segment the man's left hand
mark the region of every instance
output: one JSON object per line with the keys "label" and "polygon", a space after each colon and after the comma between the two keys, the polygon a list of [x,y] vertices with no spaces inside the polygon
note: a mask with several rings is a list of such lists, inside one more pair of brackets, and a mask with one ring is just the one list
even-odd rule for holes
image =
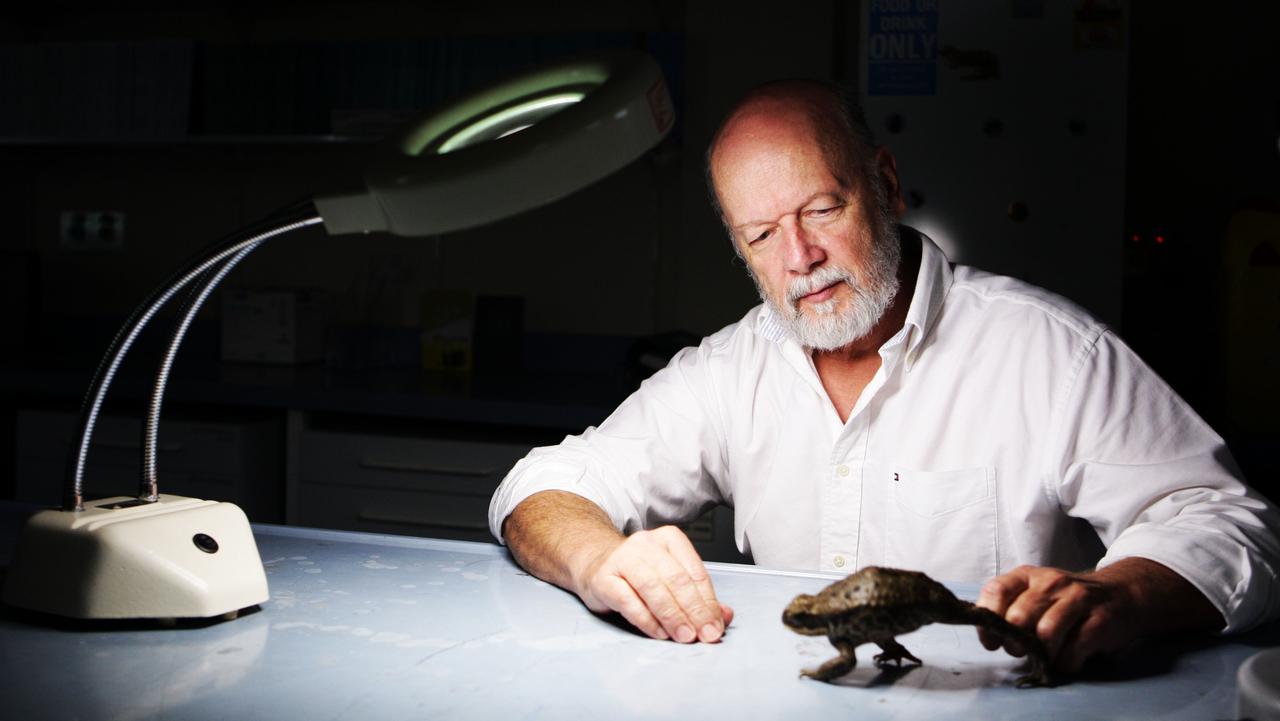
{"label": "man's left hand", "polygon": [[[1221,629],[1223,622],[1221,615],[1198,590],[1176,573],[1161,564],[1142,558],[1126,558],[1098,571],[1077,574],[1049,567],[1021,566],[984,584],[976,604],[994,611],[1012,624],[1038,636],[1045,645],[1052,666],[1066,672],[1077,672],[1089,657],[1116,650],[1137,638],[1180,629]],[[979,640],[989,651],[1003,647],[1014,656],[1024,656],[1024,650],[980,628]]]}

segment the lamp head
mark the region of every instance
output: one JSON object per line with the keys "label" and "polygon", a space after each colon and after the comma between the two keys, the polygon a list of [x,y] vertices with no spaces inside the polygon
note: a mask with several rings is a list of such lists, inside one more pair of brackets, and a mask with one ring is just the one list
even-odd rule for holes
{"label": "lamp head", "polygon": [[336,234],[382,230],[405,236],[433,235],[490,223],[555,201],[595,182],[635,160],[664,137],[674,122],[670,99],[658,65],[646,55],[636,52],[612,52],[543,67],[477,92],[420,119],[384,142],[365,172],[365,188],[352,193],[319,196],[314,201],[329,233]]}

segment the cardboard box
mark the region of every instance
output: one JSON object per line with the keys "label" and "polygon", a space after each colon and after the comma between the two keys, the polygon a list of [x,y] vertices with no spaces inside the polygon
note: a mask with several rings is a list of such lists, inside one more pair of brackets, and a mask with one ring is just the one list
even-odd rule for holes
{"label": "cardboard box", "polygon": [[269,363],[295,365],[320,361],[323,357],[324,325],[323,294],[318,290],[239,288],[227,288],[222,295],[221,354],[223,361]]}

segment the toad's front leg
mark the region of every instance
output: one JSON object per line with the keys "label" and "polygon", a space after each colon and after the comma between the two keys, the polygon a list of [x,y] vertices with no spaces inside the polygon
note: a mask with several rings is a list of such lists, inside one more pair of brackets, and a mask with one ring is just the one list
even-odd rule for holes
{"label": "toad's front leg", "polygon": [[827,661],[817,668],[802,670],[801,675],[823,681],[828,682],[843,676],[853,670],[856,665],[856,657],[855,653],[856,647],[862,642],[856,642],[840,639],[832,639],[831,643],[839,650],[840,655]]}

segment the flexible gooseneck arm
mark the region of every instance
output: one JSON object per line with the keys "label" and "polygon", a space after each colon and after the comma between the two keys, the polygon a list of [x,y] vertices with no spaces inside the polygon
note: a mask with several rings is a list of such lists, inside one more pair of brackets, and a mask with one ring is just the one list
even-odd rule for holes
{"label": "flexible gooseneck arm", "polygon": [[[162,404],[168,378],[179,348],[192,321],[212,291],[239,262],[259,247],[267,239],[260,236],[256,241],[242,248],[224,262],[211,276],[196,283],[175,327],[160,364],[152,390],[142,446],[143,450],[143,468],[142,481],[138,498],[150,502],[158,500],[157,454],[159,426]],[[282,228],[281,233],[287,232],[293,228]]]}
{"label": "flexible gooseneck arm", "polygon": [[[291,207],[257,225],[226,237],[193,257],[138,305],[115,336],[97,369],[84,399],[76,435],[77,451],[69,458],[62,508],[67,511],[83,510],[83,477],[93,431],[108,389],[121,363],[141,331],[160,309],[177,293],[192,282],[221,265],[201,292],[194,294],[186,315],[175,331],[163,368],[165,376],[190,321],[211,290],[238,261],[267,239],[323,222],[309,201]],[[144,483],[143,500],[154,500],[149,483]],[[154,482],[154,447],[151,447],[151,458],[150,481]],[[158,400],[153,393],[153,413],[158,421]],[[164,380],[160,379],[157,384],[159,395],[163,394]],[[149,418],[148,435],[154,432],[153,423]]]}

